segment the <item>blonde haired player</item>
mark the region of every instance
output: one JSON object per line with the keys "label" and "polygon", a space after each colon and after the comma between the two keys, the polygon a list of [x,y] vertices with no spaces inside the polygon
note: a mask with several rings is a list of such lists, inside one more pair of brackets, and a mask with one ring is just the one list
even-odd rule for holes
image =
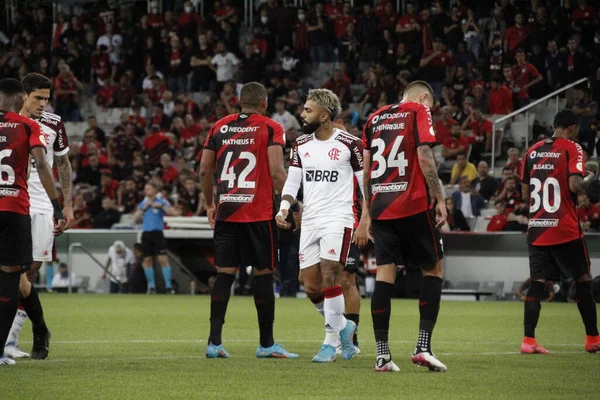
{"label": "blonde haired player", "polygon": [[301,116],[305,135],[299,137],[294,145],[287,179],[283,189],[280,209],[276,218],[279,226],[284,226],[291,205],[295,202],[299,187],[303,186],[304,197],[299,257],[300,267],[300,278],[308,296],[325,318],[326,337],[317,355],[313,358],[313,362],[331,362],[336,360],[336,347],[341,343],[343,359],[351,359],[356,350],[353,344],[353,337],[356,331],[356,324],[344,317],[344,300],[340,279],[349,252],[354,222],[354,177],[358,180],[362,191],[362,144],[359,139],[334,126],[335,119],[341,112],[340,101],[334,93],[326,89],[312,89],[309,93]]}

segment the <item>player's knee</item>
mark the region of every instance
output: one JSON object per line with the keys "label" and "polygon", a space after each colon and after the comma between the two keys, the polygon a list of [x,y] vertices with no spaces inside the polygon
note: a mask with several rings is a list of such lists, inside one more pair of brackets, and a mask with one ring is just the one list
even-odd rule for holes
{"label": "player's knee", "polygon": [[28,297],[30,295],[31,291],[32,284],[31,282],[26,275],[27,274],[21,274],[19,284],[19,293],[22,298]]}
{"label": "player's knee", "polygon": [[586,273],[584,274],[579,276],[575,278],[575,282],[578,283],[582,283],[593,280],[592,279],[590,273]]}
{"label": "player's knee", "polygon": [[11,303],[13,303],[15,307],[18,299],[20,282],[19,283],[20,276],[20,272],[15,272],[13,268],[9,267],[1,267],[0,272],[0,292],[0,297],[9,298]]}
{"label": "player's knee", "polygon": [[344,271],[341,276],[341,285],[344,292],[356,286],[355,274]]}
{"label": "player's knee", "polygon": [[443,278],[443,265],[441,261],[438,262],[433,264],[425,264],[420,266],[422,271],[423,276],[434,276],[439,278]]}

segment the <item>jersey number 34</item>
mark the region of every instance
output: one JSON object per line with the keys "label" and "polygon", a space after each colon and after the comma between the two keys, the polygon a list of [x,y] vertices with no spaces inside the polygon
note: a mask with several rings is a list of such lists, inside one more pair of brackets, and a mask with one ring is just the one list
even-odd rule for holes
{"label": "jersey number 34", "polygon": [[405,152],[403,151],[399,152],[404,136],[397,136],[393,144],[390,152],[386,160],[383,154],[386,147],[385,141],[381,138],[374,139],[371,143],[371,147],[376,147],[377,151],[372,155],[372,163],[377,162],[378,164],[376,169],[371,172],[371,178],[374,179],[381,177],[385,173],[387,168],[398,168],[398,175],[403,176],[405,175],[408,162],[405,157]]}

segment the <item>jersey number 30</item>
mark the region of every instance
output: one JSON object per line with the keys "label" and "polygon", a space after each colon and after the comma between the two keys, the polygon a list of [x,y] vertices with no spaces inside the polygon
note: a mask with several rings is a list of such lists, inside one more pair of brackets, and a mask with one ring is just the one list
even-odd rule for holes
{"label": "jersey number 30", "polygon": [[404,176],[406,172],[406,167],[408,166],[408,162],[405,157],[404,152],[405,151],[399,152],[404,136],[397,136],[394,142],[386,161],[385,157],[383,155],[386,145],[385,141],[381,138],[374,139],[371,143],[371,147],[377,147],[377,151],[373,154],[372,161],[378,163],[377,168],[371,172],[371,178],[374,179],[381,177],[385,172],[387,168],[391,168],[398,167],[398,176]]}
{"label": "jersey number 30", "polygon": [[[531,192],[532,203],[530,209],[531,213],[537,212],[542,207],[546,213],[554,213],[559,210],[561,204],[560,185],[557,179],[549,177],[543,183],[537,178],[533,178],[529,181],[532,187]],[[553,192],[553,204],[550,204],[550,193]],[[539,196],[541,191],[541,197]]]}
{"label": "jersey number 30", "polygon": [[[244,168],[237,178],[238,182],[236,187],[240,188],[255,188],[256,182],[246,180],[248,176],[254,169],[256,165],[256,156],[250,152],[242,151],[239,156],[239,159],[243,159],[248,161],[248,165]],[[235,187],[236,174],[234,170],[234,166],[230,166],[233,155],[233,152],[228,152],[225,160],[220,179],[222,181],[227,181],[230,189]]]}
{"label": "jersey number 30", "polygon": [[13,150],[9,149],[4,150],[0,151],[0,185],[5,186],[9,186],[14,184],[15,180],[15,173],[13,169],[10,165],[2,164],[2,160],[6,157],[10,157]]}

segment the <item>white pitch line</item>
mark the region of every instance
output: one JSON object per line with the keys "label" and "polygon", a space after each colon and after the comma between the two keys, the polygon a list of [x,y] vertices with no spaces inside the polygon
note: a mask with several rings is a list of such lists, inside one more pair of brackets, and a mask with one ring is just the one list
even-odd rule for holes
{"label": "white pitch line", "polygon": [[[111,362],[128,361],[126,362],[135,361],[170,360],[195,360],[206,359],[206,356],[142,356],[140,357],[123,357],[113,358],[107,357],[95,358],[89,358],[49,359],[42,361],[17,361],[18,365],[37,365],[41,363],[53,363],[72,362],[83,361],[98,362],[107,361]],[[438,356],[496,356],[517,355],[521,355],[520,352],[492,352],[470,353],[436,353]],[[243,355],[234,355],[230,356],[233,362],[237,359],[255,359],[255,356]],[[586,354],[582,351],[572,351],[562,352],[551,352],[550,355],[559,354]],[[376,353],[363,353],[357,357],[362,358],[362,356],[375,357]],[[310,359],[310,357],[301,355],[300,362],[305,361]],[[227,362],[225,361],[215,361],[218,362]]]}

